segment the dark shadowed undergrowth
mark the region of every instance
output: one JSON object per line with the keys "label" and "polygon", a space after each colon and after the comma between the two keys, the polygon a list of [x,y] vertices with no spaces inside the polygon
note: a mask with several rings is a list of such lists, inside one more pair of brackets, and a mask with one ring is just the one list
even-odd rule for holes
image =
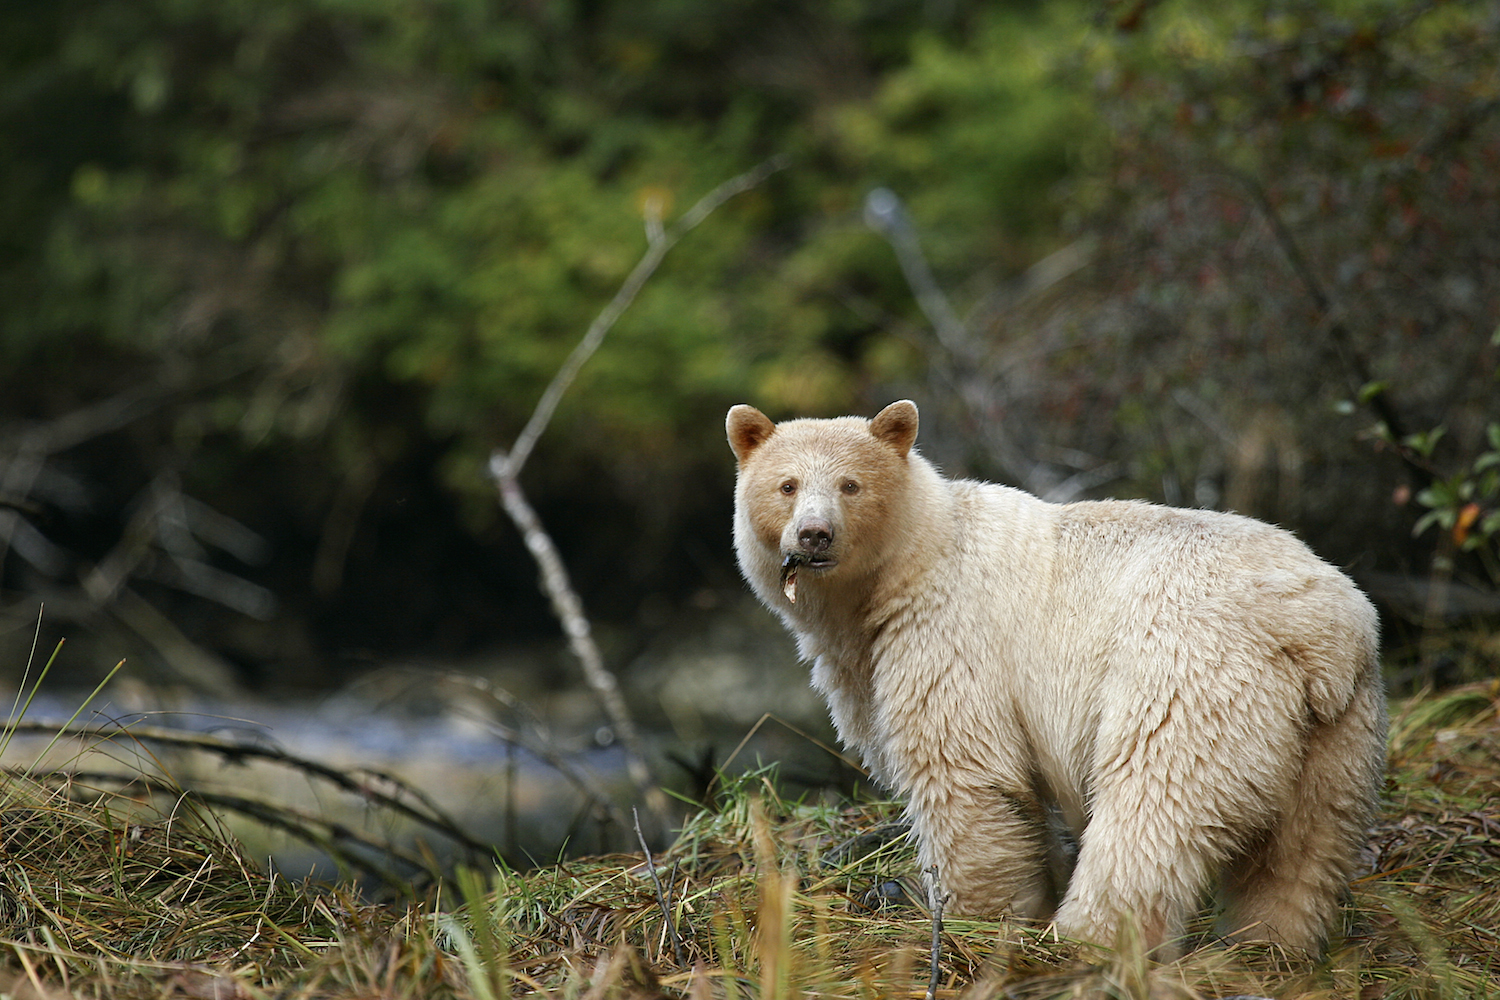
{"label": "dark shadowed undergrowth", "polygon": [[[391,907],[363,903],[349,887],[298,884],[263,872],[223,829],[213,813],[187,796],[133,795],[129,787],[98,791],[77,780],[10,774],[0,799],[0,997],[363,998],[644,997],[924,997],[930,978],[932,922],[897,807],[888,803],[834,804],[783,799],[770,771],[740,777],[720,790],[716,807],[690,817],[673,846],[647,862],[641,854],[579,860],[527,872],[463,871],[423,903]],[[1500,998],[1500,682],[1414,698],[1395,707],[1385,808],[1370,843],[1370,873],[1353,884],[1343,930],[1325,960],[1312,965],[1263,946],[1228,946],[1211,938],[1206,917],[1182,959],[1162,966],[1148,961],[1126,940],[1109,950],[1059,941],[1047,928],[948,918],[942,928],[936,996],[981,998],[1120,997]]]}

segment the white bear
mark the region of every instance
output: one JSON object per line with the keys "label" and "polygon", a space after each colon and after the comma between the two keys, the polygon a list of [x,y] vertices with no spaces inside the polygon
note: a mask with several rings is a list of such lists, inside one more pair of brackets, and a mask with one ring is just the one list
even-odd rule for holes
{"label": "white bear", "polygon": [[[750,405],[729,410],[726,432],[738,462],[734,532],[738,563],[755,592],[788,625],[843,741],[860,753],[876,778],[906,798],[923,868],[936,865],[953,913],[1048,918],[1067,936],[1113,945],[1128,920],[1148,947],[1168,956],[1212,885],[1222,890],[1224,934],[1316,952],[1324,943],[1360,854],[1384,772],[1386,721],[1375,610],[1352,582],[1286,531],[1237,515],[1119,500],[1052,504],[1007,486],[947,479],[915,451],[918,408],[901,400],[873,418],[799,419],[776,424]],[[1078,842],[1076,863],[1060,899],[1049,869],[1048,812],[1060,814]]]}

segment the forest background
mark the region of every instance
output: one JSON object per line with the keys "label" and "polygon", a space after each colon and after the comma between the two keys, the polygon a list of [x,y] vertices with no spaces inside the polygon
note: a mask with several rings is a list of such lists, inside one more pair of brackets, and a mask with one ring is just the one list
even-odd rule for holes
{"label": "forest background", "polygon": [[1056,499],[1109,495],[1235,509],[1291,527],[1380,599],[1390,645],[1416,673],[1495,674],[1500,657],[1493,630],[1500,535],[1500,6],[1486,0],[930,2],[333,0],[16,0],[0,8],[0,562],[5,632],[0,671],[19,676],[42,602],[46,634],[82,643],[60,668],[98,677],[124,654],[148,680],[210,691],[326,689],[398,657],[458,658],[558,636],[529,555],[497,504],[486,458],[513,440],[548,380],[640,256],[650,232],[725,179],[774,159],[780,170],[719,209],[672,252],[567,395],[523,478],[619,668],[653,634],[744,600],[730,546],[732,467],[721,424],[728,405],[750,401],[775,417],[871,412],[901,396],[922,407],[924,451],[951,473],[1002,480]]}

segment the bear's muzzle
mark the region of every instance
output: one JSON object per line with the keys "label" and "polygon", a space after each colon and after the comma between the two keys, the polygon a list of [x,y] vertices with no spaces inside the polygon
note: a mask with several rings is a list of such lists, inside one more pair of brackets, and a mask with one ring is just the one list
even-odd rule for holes
{"label": "bear's muzzle", "polygon": [[824,559],[833,541],[833,527],[827,520],[820,518],[808,518],[799,526],[797,541],[800,552],[806,555],[809,563],[816,564]]}

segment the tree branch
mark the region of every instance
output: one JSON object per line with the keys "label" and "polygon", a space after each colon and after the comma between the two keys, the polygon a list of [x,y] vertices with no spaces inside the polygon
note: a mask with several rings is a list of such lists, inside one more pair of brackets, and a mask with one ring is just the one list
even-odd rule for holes
{"label": "tree branch", "polygon": [[1364,388],[1373,384],[1373,376],[1365,356],[1355,347],[1353,334],[1346,322],[1342,311],[1304,255],[1298,242],[1271,200],[1269,193],[1256,177],[1237,171],[1229,171],[1229,175],[1245,190],[1267,224],[1288,265],[1311,299],[1322,318],[1336,353],[1355,382],[1353,389],[1364,399],[1387,430],[1400,460],[1426,484],[1434,478],[1433,471],[1418,460],[1403,441],[1408,433],[1408,426],[1385,390],[1365,392]]}
{"label": "tree branch", "polygon": [[[142,725],[121,726],[105,725],[66,727],[48,723],[19,721],[9,727],[13,732],[51,734],[105,741],[124,738],[137,743],[145,742],[218,754],[230,762],[251,758],[275,762],[323,779],[344,791],[363,798],[408,818],[481,855],[488,855],[492,848],[463,831],[454,820],[443,813],[427,796],[391,774],[369,769],[347,772],[271,746],[230,742],[203,734]],[[387,783],[396,788],[397,796],[378,789],[371,779]],[[427,812],[414,807],[397,795],[408,795],[423,804]]]}
{"label": "tree branch", "polygon": [[655,816],[662,816],[666,802],[658,789],[653,789],[650,769],[646,763],[642,744],[614,675],[607,667],[591,633],[591,627],[559,553],[514,476],[505,464],[492,462],[491,470],[496,479],[502,504],[539,566],[542,586],[567,637],[570,648],[581,664],[587,682],[594,691],[612,724],[626,757],[627,772]]}
{"label": "tree branch", "polygon": [[670,227],[662,229],[658,218],[655,225],[648,225],[648,245],[646,251],[611,300],[598,315],[547,387],[532,414],[508,453],[496,451],[492,457],[492,474],[499,476],[494,464],[501,462],[508,465],[511,476],[518,476],[538,440],[548,425],[559,402],[583,366],[598,348],[614,324],[632,303],[667,253],[684,236],[729,199],[755,187],[786,165],[786,158],[776,157],[719,185],[702,198]]}
{"label": "tree branch", "polygon": [[[1114,463],[1091,462],[1089,467],[1065,478],[1031,457],[1009,430],[1008,422],[995,418],[1006,403],[1002,364],[998,364],[967,323],[959,317],[932,272],[916,230],[900,197],[888,188],[878,188],[867,193],[863,216],[867,226],[888,242],[919,307],[931,326],[940,352],[928,357],[933,374],[948,384],[971,418],[993,457],[1005,475],[1029,491],[1053,502],[1071,501],[1089,487],[1114,477],[1119,469]],[[1027,274],[1032,293],[1037,293],[1079,268],[1087,258],[1087,251],[1076,245],[1039,263]]]}
{"label": "tree branch", "polygon": [[682,968],[685,964],[682,942],[667,900],[651,853],[641,829],[638,811],[632,809],[636,835],[644,853],[647,868],[654,885],[658,905],[662,912],[667,930],[672,942],[677,965]]}
{"label": "tree branch", "polygon": [[497,485],[502,505],[523,536],[523,540],[541,568],[542,585],[591,686],[610,719],[626,755],[628,772],[653,814],[660,818],[665,813],[666,799],[653,784],[640,739],[614,678],[593,640],[590,626],[560,555],[520,486],[519,474],[567,389],[674,245],[727,200],[759,184],[786,164],[782,158],[774,158],[717,186],[665,230],[654,212],[647,212],[647,249],[612,299],[598,315],[544,391],[531,416],[509,451],[498,449],[491,454],[490,472]]}

